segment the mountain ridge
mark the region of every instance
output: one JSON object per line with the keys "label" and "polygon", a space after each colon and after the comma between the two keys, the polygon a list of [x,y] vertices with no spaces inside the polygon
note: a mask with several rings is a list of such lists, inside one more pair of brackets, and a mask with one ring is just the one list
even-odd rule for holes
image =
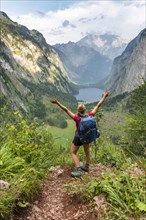
{"label": "mountain ridge", "polygon": [[102,55],[97,51],[92,48],[85,46],[81,46],[73,42],[69,42],[66,44],[58,44],[54,45],[55,49],[57,49],[58,52],[66,70],[68,71],[69,77],[73,80],[78,84],[92,84],[97,82],[101,80],[107,76],[110,70],[111,65],[112,61],[108,58]]}
{"label": "mountain ridge", "polygon": [[[12,21],[5,12],[1,12],[0,15],[1,39],[0,43],[1,47],[0,54],[0,64],[1,62],[0,72],[1,82],[0,80],[1,95],[4,95],[11,103],[14,109],[21,108],[26,112],[28,111],[27,106],[27,102],[31,100],[35,101],[36,94],[34,92],[38,87],[38,94],[42,95],[44,93],[55,94],[56,92],[60,93],[69,94],[77,93],[78,89],[77,84],[84,86],[85,85],[93,85],[110,90],[112,94],[116,95],[132,91],[146,79],[145,66],[145,58],[146,56],[145,51],[146,46],[145,35],[145,29],[140,32],[138,36],[133,39],[119,56],[115,58],[112,65],[112,60],[102,55],[94,48],[90,47],[86,44],[81,46],[82,41],[87,39],[86,37],[82,39],[77,43],[69,42],[66,44],[57,44],[53,46],[49,45],[43,35],[36,30],[30,30],[24,26]],[[109,37],[108,41],[112,43],[117,39],[118,35],[107,35],[105,34],[100,36],[104,40]],[[89,36],[94,39],[97,39],[97,36]]]}
{"label": "mountain ridge", "polygon": [[94,49],[100,53],[101,54],[107,57],[112,60],[116,57],[120,55],[124,50],[127,45],[127,43],[130,41],[126,39],[122,39],[120,36],[112,34],[106,33],[102,34],[99,34],[101,35],[95,34],[90,34],[86,36],[77,42],[78,45],[83,46],[89,46],[89,47]]}
{"label": "mountain ridge", "polygon": [[111,72],[106,82],[105,81],[105,86],[108,87],[113,94],[114,96],[125,92],[129,92],[135,89],[146,81],[146,67],[145,69],[146,61],[146,28],[145,28],[128,44],[126,48],[121,55],[114,59],[113,66],[112,64]]}
{"label": "mountain ridge", "polygon": [[[32,87],[44,86],[48,92],[55,90],[63,93],[72,94],[76,88],[72,81],[68,77],[68,75],[61,62],[57,53],[54,48],[47,44],[45,39],[41,33],[35,30],[30,31],[27,27],[24,26],[12,21],[4,12],[1,12],[0,15],[1,39],[0,44],[1,45],[0,56],[1,69],[0,74],[1,79],[0,84],[0,90],[1,96],[4,96],[15,110],[21,109],[25,112],[29,112],[27,104],[32,98],[35,103],[35,95],[33,91]],[[31,87],[26,84],[30,83],[33,85]]]}

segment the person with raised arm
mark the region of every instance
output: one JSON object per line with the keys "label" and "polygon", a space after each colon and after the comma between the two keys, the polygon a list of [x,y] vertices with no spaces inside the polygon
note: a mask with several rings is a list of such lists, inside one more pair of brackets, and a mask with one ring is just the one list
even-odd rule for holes
{"label": "person with raised arm", "polygon": [[[57,105],[64,111],[75,121],[76,125],[76,129],[74,138],[72,142],[71,148],[70,152],[71,151],[72,158],[76,168],[76,170],[75,172],[71,172],[71,176],[74,177],[81,177],[82,175],[82,171],[89,172],[90,159],[90,155],[89,144],[83,144],[80,139],[78,133],[78,129],[81,118],[82,118],[86,117],[87,113],[86,112],[86,108],[84,104],[79,104],[77,108],[77,114],[75,114],[62,104],[56,99],[52,99],[51,102],[52,103]],[[99,108],[103,103],[108,96],[109,96],[109,92],[105,91],[102,97],[95,107],[94,107],[92,111],[88,113],[88,116],[92,116],[94,117],[97,112],[98,112]],[[83,145],[86,158],[86,164],[82,166],[80,166],[80,162],[77,155],[78,150],[81,145]]]}

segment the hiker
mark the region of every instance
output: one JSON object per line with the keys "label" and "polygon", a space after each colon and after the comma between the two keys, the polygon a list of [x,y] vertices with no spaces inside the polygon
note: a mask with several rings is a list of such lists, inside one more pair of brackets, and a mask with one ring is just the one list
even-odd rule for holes
{"label": "hiker", "polygon": [[[75,114],[68,109],[68,108],[61,104],[58,100],[52,98],[51,103],[56,104],[70,116],[76,123],[76,129],[75,134],[71,147],[71,152],[72,158],[76,167],[76,171],[71,173],[71,176],[74,177],[81,177],[82,175],[82,171],[89,172],[90,157],[89,144],[83,144],[78,136],[78,129],[81,118],[83,117],[83,118],[87,116],[86,109],[85,105],[81,104],[78,105],[77,110],[77,114]],[[106,98],[108,95],[109,97],[109,92],[105,91],[101,99],[100,100],[90,113],[87,114],[90,116],[95,116],[99,108],[102,104]],[[77,156],[77,153],[81,145],[83,145],[86,158],[86,164],[82,166],[80,166],[80,162]]]}

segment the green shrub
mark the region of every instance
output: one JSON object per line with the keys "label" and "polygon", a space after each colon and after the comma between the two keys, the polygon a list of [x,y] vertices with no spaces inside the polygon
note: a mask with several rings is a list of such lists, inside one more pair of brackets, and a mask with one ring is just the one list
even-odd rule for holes
{"label": "green shrub", "polygon": [[96,157],[96,161],[100,162],[104,164],[111,164],[111,165],[116,167],[120,167],[126,162],[124,156],[123,157],[124,153],[123,150],[119,147],[121,146],[116,146],[112,144],[109,143],[104,145],[103,144],[101,145],[100,146],[97,152]]}
{"label": "green shrub", "polygon": [[9,189],[0,192],[0,208],[1,212],[0,216],[5,219],[9,219],[12,214],[13,216],[13,210],[16,205],[24,205],[28,204],[27,201],[30,197],[32,195],[37,192],[37,190],[40,185],[40,183],[45,175],[48,168],[51,164],[54,159],[52,151],[53,147],[53,139],[51,135],[48,130],[44,130],[42,133],[38,131],[37,126],[34,122],[30,124],[20,116],[16,111],[15,116],[17,119],[14,124],[7,124],[1,128],[0,138],[1,142],[0,157],[0,174],[1,178],[9,183]]}
{"label": "green shrub", "polygon": [[[100,177],[96,178],[95,177],[87,176],[83,177],[82,180],[76,180],[66,185],[66,192],[71,196],[77,195],[90,202],[91,205],[93,206],[94,197],[99,195],[104,194],[106,198],[106,218],[114,220],[119,219],[127,220],[132,218],[139,219],[144,216],[146,209],[146,197],[145,178],[144,174],[142,175],[135,175],[131,174],[133,167],[132,166],[127,170],[113,170],[115,171],[110,170],[103,173]],[[104,211],[100,219],[105,219]]]}
{"label": "green shrub", "polygon": [[146,82],[145,81],[144,83],[132,93],[132,96],[127,105],[128,105],[129,109],[129,114],[127,118],[127,124],[125,130],[126,131],[125,140],[129,145],[130,150],[135,153],[135,154],[144,156],[144,155],[146,152]]}

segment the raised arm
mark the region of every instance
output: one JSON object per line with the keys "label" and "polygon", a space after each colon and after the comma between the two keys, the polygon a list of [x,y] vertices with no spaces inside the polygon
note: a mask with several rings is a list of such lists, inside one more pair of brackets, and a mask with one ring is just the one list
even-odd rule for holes
{"label": "raised arm", "polygon": [[75,114],[73,113],[67,108],[63,105],[57,100],[56,99],[52,99],[50,102],[54,104],[56,104],[63,110],[73,119],[74,119]]}
{"label": "raised arm", "polygon": [[109,92],[105,91],[101,99],[100,100],[91,112],[95,115],[97,112],[99,108],[102,104],[106,98],[108,95],[109,97]]}

